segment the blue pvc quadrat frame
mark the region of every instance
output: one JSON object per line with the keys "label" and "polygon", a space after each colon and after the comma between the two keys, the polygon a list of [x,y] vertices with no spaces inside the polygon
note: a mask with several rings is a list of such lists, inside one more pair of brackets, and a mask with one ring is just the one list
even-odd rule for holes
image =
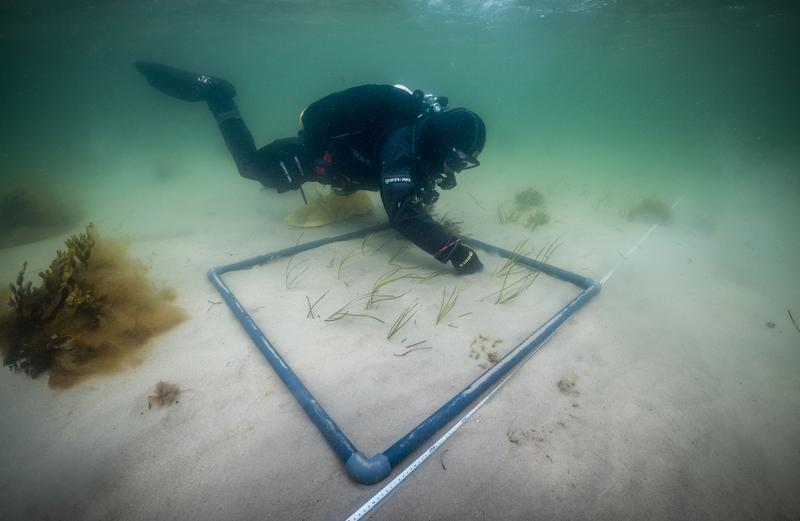
{"label": "blue pvc quadrat frame", "polygon": [[336,242],[360,238],[369,234],[389,229],[389,224],[379,224],[349,233],[314,241],[262,255],[231,264],[210,269],[208,277],[256,345],[344,464],[351,478],[361,484],[375,484],[388,477],[394,466],[407,457],[529,355],[536,351],[569,317],[599,292],[600,285],[593,280],[502,248],[473,239],[465,239],[466,244],[509,258],[514,257],[518,263],[578,286],[581,290],[579,294],[528,336],[525,340],[386,450],[370,457],[358,450],[296,375],[222,280],[223,274],[260,265]]}

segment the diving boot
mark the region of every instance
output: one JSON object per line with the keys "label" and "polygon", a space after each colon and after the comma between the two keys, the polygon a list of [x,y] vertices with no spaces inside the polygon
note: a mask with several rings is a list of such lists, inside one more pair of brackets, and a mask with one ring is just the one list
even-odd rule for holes
{"label": "diving boot", "polygon": [[135,68],[144,75],[150,85],[166,95],[185,101],[208,101],[214,99],[229,99],[236,96],[236,92],[233,86],[225,80],[201,74],[184,71],[160,64],[152,62],[136,61]]}

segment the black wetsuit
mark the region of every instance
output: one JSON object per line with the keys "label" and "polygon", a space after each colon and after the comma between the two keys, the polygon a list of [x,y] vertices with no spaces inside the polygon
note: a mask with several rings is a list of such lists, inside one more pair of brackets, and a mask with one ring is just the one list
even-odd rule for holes
{"label": "black wetsuit", "polygon": [[419,152],[416,130],[426,108],[409,93],[391,85],[363,85],[332,94],[310,105],[302,114],[303,128],[298,137],[278,140],[258,150],[232,99],[209,100],[209,104],[241,175],[282,192],[298,188],[305,182],[316,182],[331,185],[334,191],[345,194],[360,190],[379,191],[391,225],[410,241],[442,262],[447,262],[459,240],[425,212],[425,206],[434,202],[437,197],[435,179],[439,173]]}

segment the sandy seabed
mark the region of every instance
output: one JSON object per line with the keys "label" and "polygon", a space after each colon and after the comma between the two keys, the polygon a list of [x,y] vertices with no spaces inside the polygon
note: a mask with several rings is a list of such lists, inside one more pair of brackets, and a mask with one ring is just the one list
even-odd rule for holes
{"label": "sandy seabed", "polygon": [[[620,266],[598,296],[574,316],[487,404],[372,513],[374,519],[800,519],[800,378],[800,337],[786,310],[800,314],[799,239],[786,222],[800,222],[796,180],[787,189],[752,187],[743,179],[726,199],[689,188],[675,210],[671,224],[660,227]],[[206,279],[208,268],[385,220],[380,207],[368,218],[300,232],[282,225],[282,217],[298,204],[299,197],[268,194],[239,179],[206,192],[187,192],[179,179],[172,186],[133,188],[117,199],[98,198],[91,210],[101,235],[128,236],[132,254],[147,264],[153,281],[173,287],[189,320],[150,343],[142,363],[116,375],[97,377],[62,393],[47,388],[46,381],[8,372],[0,378],[4,407],[0,428],[0,491],[4,497],[1,519],[229,519],[345,519],[387,483],[367,487],[350,482],[344,468]],[[576,293],[574,286],[542,276],[520,297],[502,305],[493,303],[503,259],[482,252],[485,272],[461,278],[448,271],[427,280],[404,279],[386,288],[400,297],[369,308],[358,298],[396,263],[425,274],[443,267],[413,247],[403,250],[393,232],[384,232],[368,239],[335,244],[225,277],[234,292],[316,397],[361,451],[369,455],[385,449],[517,344]],[[533,252],[559,241],[550,263],[600,280],[650,228],[622,217],[625,195],[555,181],[541,186],[553,221],[531,233],[517,223],[500,224],[495,209],[519,189],[488,189],[473,177],[443,197],[438,206],[475,238],[513,250],[523,239]],[[0,251],[0,279],[13,280],[23,260],[31,261],[31,273],[45,267],[63,236]],[[175,405],[149,408],[148,397],[161,380],[177,383],[184,390]],[[442,293],[458,290],[454,310],[436,325]],[[415,304],[413,318],[388,340],[386,336],[397,316]],[[369,315],[327,320],[350,301],[348,313]],[[685,192],[676,189],[660,194],[670,203]],[[395,468],[396,476],[414,457]]]}

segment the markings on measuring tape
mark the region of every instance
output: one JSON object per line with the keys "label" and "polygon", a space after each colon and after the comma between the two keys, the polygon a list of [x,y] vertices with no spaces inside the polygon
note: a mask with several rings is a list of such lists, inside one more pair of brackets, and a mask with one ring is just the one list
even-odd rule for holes
{"label": "markings on measuring tape", "polygon": [[[477,410],[514,375],[536,351],[533,351],[530,355],[515,368],[488,393],[485,397],[438,440],[425,451],[396,477],[361,507],[352,514],[346,521],[357,521],[361,519],[366,515],[379,503],[384,499],[396,488],[415,470],[429,457],[467,421],[474,415]],[[553,335],[551,333],[542,343],[540,347]]]}
{"label": "markings on measuring tape", "polygon": [[[643,236],[627,251],[612,269],[608,272],[598,281],[600,285],[604,284],[613,276],[616,271],[622,264],[626,260],[632,255],[649,236],[660,224],[653,224]],[[684,197],[683,195],[671,205],[671,209],[674,209],[682,200]]]}

